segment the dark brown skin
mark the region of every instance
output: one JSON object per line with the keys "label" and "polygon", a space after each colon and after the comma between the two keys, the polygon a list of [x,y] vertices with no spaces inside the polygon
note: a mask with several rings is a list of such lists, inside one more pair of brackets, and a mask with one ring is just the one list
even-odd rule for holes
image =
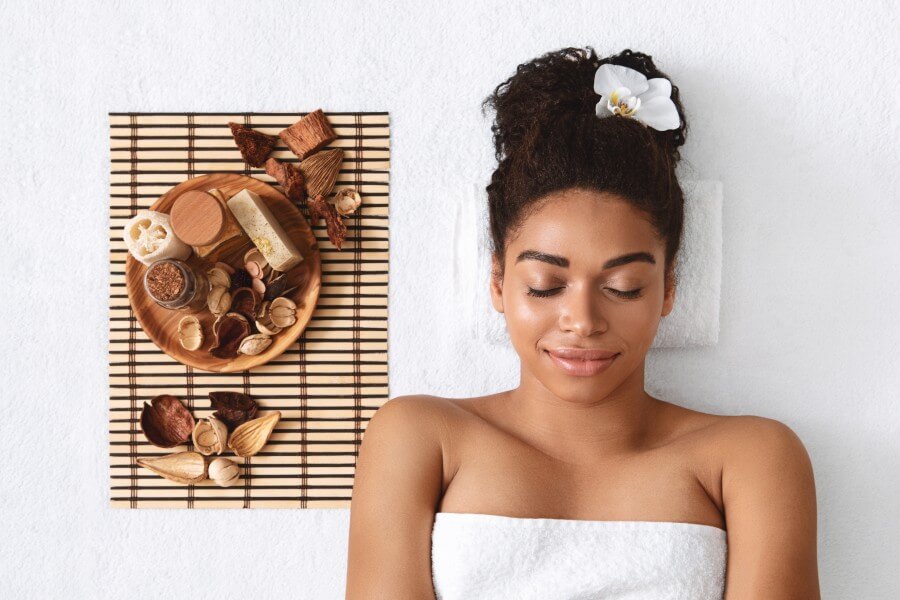
{"label": "dark brown skin", "polygon": [[[570,519],[675,521],[710,525],[727,530],[728,552],[725,599],[807,600],[820,598],[816,549],[816,493],[811,461],[801,441],[789,427],[772,419],[748,415],[722,416],[691,410],[650,396],[644,389],[644,363],[661,319],[674,308],[675,286],[665,272],[663,243],[640,214],[616,196],[585,190],[567,190],[550,196],[508,243],[503,280],[495,276],[491,288],[493,307],[505,315],[510,338],[521,359],[520,386],[488,397],[449,399],[420,395],[397,397],[386,403],[369,422],[357,462],[351,510],[346,599],[434,599],[430,557],[434,512],[456,512]],[[596,376],[574,377],[558,369],[543,350],[563,346],[602,348],[621,353],[609,368]],[[656,263],[630,262],[603,271],[602,264],[610,258],[641,251],[651,253]],[[533,259],[515,260],[526,249],[568,258],[568,268]],[[527,296],[527,286],[540,290],[559,289],[547,299]],[[613,293],[641,288],[639,297],[628,300]]]}

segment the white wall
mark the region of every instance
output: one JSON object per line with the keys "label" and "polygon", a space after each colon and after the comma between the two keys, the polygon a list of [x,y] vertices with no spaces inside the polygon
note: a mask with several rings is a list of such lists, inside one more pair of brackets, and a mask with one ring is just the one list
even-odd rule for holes
{"label": "white wall", "polygon": [[[0,124],[3,262],[0,453],[0,596],[7,598],[199,598],[258,597],[343,598],[348,511],[133,511],[108,508],[106,338],[108,111],[390,110],[392,119],[390,341],[391,396],[419,392],[462,397],[516,384],[516,355],[470,340],[457,318],[467,299],[453,295],[454,203],[470,201],[473,181],[486,183],[493,165],[488,124],[479,111],[479,102],[520,63],[563,45],[593,45],[603,53],[630,47],[652,54],[680,88],[691,121],[683,176],[723,181],[725,244],[720,344],[702,349],[653,351],[647,364],[650,392],[693,408],[725,414],[758,414],[782,420],[800,434],[814,461],[819,503],[820,567],[824,598],[898,598],[900,428],[897,307],[900,303],[898,215],[897,10],[886,2],[850,3],[830,1],[719,3],[657,1],[613,2],[456,2],[423,10],[420,3],[266,2],[45,3],[1,1],[0,6]],[[475,359],[463,372],[456,361],[463,353]]]}

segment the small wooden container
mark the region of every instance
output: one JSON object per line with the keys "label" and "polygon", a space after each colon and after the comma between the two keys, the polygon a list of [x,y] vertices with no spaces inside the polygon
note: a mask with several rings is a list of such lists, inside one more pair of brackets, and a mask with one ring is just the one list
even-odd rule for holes
{"label": "small wooden container", "polygon": [[207,192],[195,190],[185,192],[177,197],[173,204],[170,215],[173,231],[177,237],[194,248],[195,253],[201,257],[205,257],[225,242],[238,237],[245,237],[243,231],[225,203],[226,199],[219,190],[212,189]]}

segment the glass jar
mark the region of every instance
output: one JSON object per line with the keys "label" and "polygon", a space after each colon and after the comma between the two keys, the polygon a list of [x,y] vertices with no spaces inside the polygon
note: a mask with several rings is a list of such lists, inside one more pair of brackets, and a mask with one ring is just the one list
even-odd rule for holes
{"label": "glass jar", "polygon": [[164,308],[194,313],[204,310],[207,306],[207,300],[210,284],[205,273],[182,260],[168,258],[153,262],[144,274],[143,282],[146,293],[158,304]]}

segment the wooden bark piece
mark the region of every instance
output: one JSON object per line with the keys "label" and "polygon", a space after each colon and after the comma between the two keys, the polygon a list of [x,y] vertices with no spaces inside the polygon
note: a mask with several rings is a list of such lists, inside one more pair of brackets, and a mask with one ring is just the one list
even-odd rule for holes
{"label": "wooden bark piece", "polygon": [[302,118],[291,126],[281,131],[278,135],[292,151],[302,160],[320,148],[337,139],[337,135],[329,123],[322,109],[317,109]]}

